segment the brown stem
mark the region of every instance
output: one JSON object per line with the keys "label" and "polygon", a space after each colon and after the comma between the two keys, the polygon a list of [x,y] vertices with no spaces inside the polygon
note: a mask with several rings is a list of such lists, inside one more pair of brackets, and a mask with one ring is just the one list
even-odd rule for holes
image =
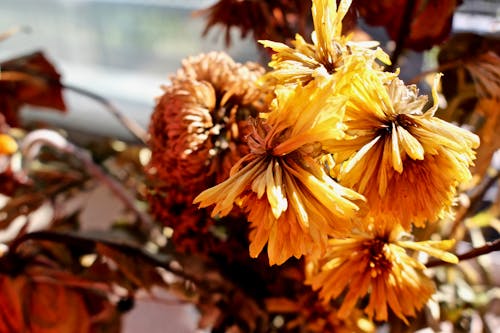
{"label": "brown stem", "polygon": [[112,193],[123,202],[126,207],[135,213],[143,227],[151,226],[152,222],[149,216],[136,207],[134,198],[130,196],[125,188],[116,180],[107,174],[99,165],[95,164],[88,152],[72,144],[59,134],[50,130],[41,129],[30,132],[24,139],[21,148],[28,162],[33,159],[42,145],[48,145],[54,147],[59,150],[75,157],[83,163],[87,171],[93,176],[109,188]]}
{"label": "brown stem", "polygon": [[15,255],[19,248],[27,241],[47,241],[59,243],[79,248],[90,252],[94,250],[99,243],[110,247],[127,256],[141,259],[146,263],[156,267],[161,267],[186,281],[190,281],[194,283],[199,287],[206,291],[221,291],[221,288],[226,290],[230,287],[226,285],[214,286],[201,278],[198,278],[187,273],[180,267],[171,264],[178,259],[172,256],[160,255],[154,255],[136,246],[122,242],[113,241],[105,239],[97,239],[74,233],[68,232],[46,231],[39,231],[25,234],[16,239],[10,244],[9,255]]}
{"label": "brown stem", "polygon": [[410,30],[412,21],[412,17],[415,6],[416,0],[407,0],[406,3],[403,15],[402,22],[399,33],[397,37],[396,44],[394,51],[391,56],[391,65],[387,67],[387,71],[394,71],[397,67],[399,59],[405,47],[405,43],[406,37],[410,34]]}
{"label": "brown stem", "polygon": [[450,231],[449,239],[454,239],[456,235],[459,226],[460,226],[464,219],[470,216],[472,210],[476,208],[479,201],[483,197],[486,192],[500,177],[500,172],[497,172],[494,176],[490,178],[485,182],[476,187],[474,192],[468,197],[470,202],[467,207],[461,206],[459,211],[458,211]]}
{"label": "brown stem", "polygon": [[409,81],[409,84],[414,84],[418,83],[421,79],[430,74],[435,73],[441,72],[458,67],[463,64],[463,60],[454,60],[456,61],[451,61],[438,66],[438,67],[428,70],[425,71],[420,73],[414,77]]}
{"label": "brown stem", "polygon": [[[500,251],[500,239],[496,239],[496,240],[491,242],[487,242],[485,245],[478,248],[475,248],[463,254],[457,256],[460,261],[470,259],[486,254],[496,251]],[[448,265],[452,265],[449,263],[444,261],[438,260],[431,260],[426,265],[427,268]]]}
{"label": "brown stem", "polygon": [[97,94],[82,88],[70,85],[66,85],[62,83],[57,79],[36,71],[28,69],[22,66],[10,65],[8,66],[4,66],[3,70],[7,70],[16,71],[22,73],[44,80],[49,84],[72,91],[81,95],[91,98],[101,104],[132,134],[143,143],[146,144],[148,135],[146,131],[137,122],[132,119],[127,117],[107,99]]}
{"label": "brown stem", "polygon": [[61,84],[62,87],[68,90],[75,92],[79,94],[90,98],[102,104],[114,117],[126,128],[137,138],[143,143],[146,144],[148,135],[146,131],[136,122],[130,118],[127,117],[114,106],[113,104],[103,97],[90,91],[86,90],[82,88],[70,85]]}

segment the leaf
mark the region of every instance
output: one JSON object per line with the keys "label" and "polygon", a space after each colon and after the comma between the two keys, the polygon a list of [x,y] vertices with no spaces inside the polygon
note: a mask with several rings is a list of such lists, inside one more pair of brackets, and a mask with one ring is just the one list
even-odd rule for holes
{"label": "leaf", "polygon": [[45,107],[61,111],[66,111],[66,107],[62,95],[62,87],[59,74],[51,63],[45,57],[42,52],[36,52],[31,54],[19,57],[0,63],[0,107],[7,123],[11,126],[15,127],[19,126],[18,112],[23,105],[27,104],[41,107]]}
{"label": "leaf", "polygon": [[[409,34],[405,40],[405,47],[418,51],[426,50],[444,41],[450,33],[453,15],[455,8],[463,1],[459,0],[415,0],[413,12],[411,16],[412,20]],[[410,0],[381,0],[377,1],[367,0],[354,1],[354,5],[360,14],[368,24],[376,26],[384,26],[392,40],[397,40],[404,22],[404,14],[406,6]]]}
{"label": "leaf", "polygon": [[25,312],[29,314],[30,332],[37,333],[56,333],[63,332],[86,333],[90,331],[91,324],[89,315],[85,304],[81,294],[76,290],[57,283],[40,283],[32,282],[29,288],[23,298],[25,302]]}
{"label": "leaf", "polygon": [[475,112],[476,113],[482,116],[483,123],[478,132],[480,138],[481,144],[477,151],[477,158],[473,172],[480,175],[484,175],[490,166],[493,155],[500,147],[500,96],[496,99],[480,99],[477,104]]}
{"label": "leaf", "polygon": [[122,273],[123,278],[116,282],[123,287],[124,287],[131,291],[134,291],[139,288],[143,288],[149,290],[155,285],[165,285],[165,282],[156,267],[138,256],[133,256],[124,252],[110,244],[105,244],[98,242],[96,244],[96,252],[113,261],[117,265],[117,269]]}
{"label": "leaf", "polygon": [[20,332],[24,331],[22,305],[22,298],[19,297],[19,292],[25,284],[25,278],[13,278],[4,275],[0,275],[0,332]]}

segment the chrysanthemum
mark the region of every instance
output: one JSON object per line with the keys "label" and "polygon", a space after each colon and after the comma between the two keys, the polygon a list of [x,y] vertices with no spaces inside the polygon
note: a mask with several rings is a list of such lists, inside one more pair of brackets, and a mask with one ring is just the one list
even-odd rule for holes
{"label": "chrysanthemum", "polygon": [[212,215],[225,216],[231,211],[235,202],[246,210],[253,229],[250,235],[250,255],[255,258],[267,243],[270,264],[280,264],[292,256],[299,257],[317,247],[325,246],[327,234],[341,234],[349,229],[349,219],[356,214],[358,207],[351,200],[361,200],[362,196],[353,191],[339,185],[327,175],[316,159],[321,154],[323,143],[343,137],[343,129],[341,123],[345,99],[331,95],[333,80],[326,83],[311,84],[305,87],[298,86],[293,89],[284,87],[276,91],[277,97],[270,113],[264,115],[266,119],[255,122],[254,130],[247,140],[251,152],[243,157],[233,168],[229,179],[220,184],[201,193],[195,200],[202,208],[215,204]]}
{"label": "chrysanthemum", "polygon": [[356,306],[359,300],[369,294],[369,301],[363,311],[371,318],[383,321],[388,319],[388,307],[397,316],[406,322],[408,316],[415,316],[417,311],[421,309],[435,291],[434,283],[424,273],[426,266],[407,253],[408,250],[425,252],[442,260],[455,264],[459,260],[453,255],[444,251],[453,245],[453,241],[431,241],[415,242],[401,238],[401,228],[390,226],[376,228],[372,225],[362,232],[354,233],[349,237],[341,239],[330,239],[326,253],[317,263],[319,271],[313,273],[308,282],[316,290],[320,289],[320,297],[326,302],[342,295],[343,297],[338,314],[339,318],[346,318]]}
{"label": "chrysanthemum", "polygon": [[270,48],[275,52],[269,65],[274,70],[264,76],[268,81],[279,84],[300,82],[306,84],[317,76],[327,76],[335,73],[348,63],[361,63],[375,67],[374,59],[377,58],[386,63],[390,62],[388,56],[380,48],[372,49],[379,44],[375,42],[354,43],[350,41],[350,38],[342,35],[342,21],[350,6],[352,0],[342,0],[337,8],[336,0],[313,0],[312,11],[314,30],[312,36],[313,44],[307,43],[303,37],[297,34],[292,48],[282,43],[270,41],[260,41],[264,46]]}
{"label": "chrysanthemum", "polygon": [[[207,220],[207,215],[191,208],[193,198],[201,191],[227,178],[230,168],[244,155],[249,151],[243,137],[249,133],[248,117],[257,115],[266,105],[264,90],[256,84],[257,79],[265,70],[260,66],[253,63],[240,64],[235,62],[226,53],[213,52],[189,58],[184,61],[181,69],[171,77],[171,83],[163,88],[165,93],[159,98],[151,119],[149,130],[150,137],[149,144],[152,154],[147,170],[151,181],[151,187],[148,199],[153,214],[159,221],[177,230],[174,240],[186,239],[184,231],[195,226],[199,228],[190,232],[205,235],[212,222]],[[193,248],[184,244],[177,244],[180,248]]]}
{"label": "chrysanthemum", "polygon": [[248,128],[246,120],[250,116],[256,116],[263,106],[263,91],[256,85],[256,81],[265,70],[255,63],[241,64],[237,63],[224,53],[213,52],[189,58],[183,62],[183,67],[171,79],[171,84],[164,87],[164,93],[159,99],[152,116],[150,127],[150,145],[152,152],[152,166],[156,167],[159,178],[181,185],[195,194],[206,188],[227,177],[230,167],[248,151],[243,140]]}
{"label": "chrysanthemum", "polygon": [[[437,104],[426,112],[422,111],[427,101],[426,96],[418,96],[418,90],[413,86],[406,87],[398,78],[385,85],[376,73],[367,70],[363,73],[353,75],[344,86],[342,93],[349,97],[346,109],[345,125],[349,128],[345,131],[351,138],[337,142],[328,148],[337,152],[336,156],[337,162],[343,163],[337,176],[341,184],[352,188],[365,196],[373,216],[396,218],[407,230],[412,222],[421,227],[428,221],[435,221],[451,206],[459,183],[469,180],[471,176],[469,168],[475,156],[473,149],[478,147],[479,141],[475,134],[446,122],[434,116]],[[433,92],[435,100],[437,80],[437,76]]]}

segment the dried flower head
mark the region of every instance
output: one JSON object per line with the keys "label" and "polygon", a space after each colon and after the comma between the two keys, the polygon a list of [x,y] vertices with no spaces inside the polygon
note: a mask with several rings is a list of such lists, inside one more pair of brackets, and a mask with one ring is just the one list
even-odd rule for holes
{"label": "dried flower head", "polygon": [[225,31],[225,41],[228,46],[231,42],[231,28],[235,27],[240,29],[241,37],[245,38],[250,32],[255,40],[264,39],[270,39],[283,40],[292,38],[296,31],[305,31],[307,18],[310,12],[310,6],[308,1],[298,0],[220,0],[210,7],[197,13],[207,16],[207,21],[204,33],[205,34],[213,27],[219,24],[223,26]]}
{"label": "dried flower head", "polygon": [[151,160],[147,168],[152,184],[149,198],[151,210],[156,218],[165,224],[177,230],[174,239],[179,241],[178,247],[194,250],[184,231],[190,228],[199,227],[190,231],[194,234],[205,235],[212,222],[205,214],[192,208],[192,200],[199,192],[227,178],[230,168],[249,150],[243,138],[249,131],[248,118],[255,115],[264,108],[266,103],[264,90],[257,86],[256,81],[264,71],[262,67],[253,63],[242,64],[234,62],[226,53],[214,52],[189,58],[184,61],[182,67],[171,79],[171,84],[164,87],[164,94],[159,98],[151,119],[149,144],[152,152]]}
{"label": "dried flower head", "polygon": [[297,34],[292,48],[285,44],[266,40],[261,42],[265,47],[269,47],[276,53],[272,55],[272,60],[268,65],[274,69],[264,77],[271,82],[280,84],[301,82],[305,84],[318,76],[327,76],[335,73],[350,63],[356,64],[361,63],[376,66],[373,60],[377,58],[386,63],[390,62],[388,56],[379,48],[371,49],[379,44],[375,42],[367,42],[361,43],[351,42],[350,37],[342,36],[342,21],[349,9],[351,0],[341,0],[337,9],[336,0],[313,0],[312,11],[312,16],[315,30],[312,35],[313,44],[307,43],[303,37]]}
{"label": "dried flower head", "polygon": [[247,140],[251,151],[232,168],[230,178],[220,184],[201,193],[195,200],[202,208],[215,204],[212,215],[224,216],[231,212],[234,202],[246,210],[252,227],[250,238],[250,255],[255,258],[267,244],[270,264],[280,264],[292,256],[298,257],[326,244],[327,234],[341,234],[350,228],[349,219],[356,214],[358,207],[353,201],[364,199],[359,194],[341,186],[328,176],[316,159],[321,155],[323,145],[330,140],[339,139],[343,136],[342,118],[345,98],[331,95],[334,82],[331,80],[302,87],[282,87],[276,90],[277,97],[272,106],[271,112],[263,115],[265,119],[256,122],[252,133]]}
{"label": "dried flower head", "polygon": [[[425,113],[422,111],[427,101],[426,96],[418,96],[418,90],[413,86],[407,87],[398,78],[386,83],[372,71],[360,72],[347,79],[344,92],[349,98],[346,108],[345,124],[350,138],[337,142],[329,148],[336,151],[337,162],[342,163],[338,177],[341,184],[352,188],[365,196],[373,216],[394,218],[406,228],[410,228],[412,222],[421,227],[428,221],[434,221],[443,215],[451,206],[459,183],[469,180],[471,175],[468,169],[475,157],[473,149],[478,147],[479,141],[475,134],[446,122],[434,116],[437,104]],[[433,92],[435,100],[436,96],[437,75]]]}
{"label": "dried flower head", "polygon": [[407,253],[408,250],[422,251],[451,263],[455,263],[459,260],[453,255],[444,251],[453,245],[454,241],[431,241],[415,242],[401,238],[401,229],[393,224],[383,225],[382,221],[377,221],[377,228],[370,224],[362,231],[353,233],[350,237],[339,239],[331,239],[326,253],[316,264],[319,268],[318,272],[313,271],[308,282],[315,290],[320,289],[320,297],[326,302],[343,295],[343,299],[338,314],[339,318],[346,318],[355,308],[359,300],[369,293],[369,301],[364,310],[368,317],[384,321],[388,319],[388,307],[400,318],[407,323],[407,316],[416,316],[416,311],[420,310],[434,292],[435,288],[431,279],[424,274],[425,266]]}
{"label": "dried flower head", "polygon": [[263,91],[256,85],[256,81],[264,71],[262,67],[254,63],[242,64],[237,63],[224,53],[213,52],[189,58],[183,62],[182,68],[171,79],[171,85],[163,87],[165,92],[159,99],[152,116],[150,128],[152,157],[151,166],[156,168],[157,178],[182,187],[192,194],[196,194],[207,187],[227,177],[230,167],[248,151],[243,137],[248,133],[247,120],[249,116],[256,116],[263,106]]}

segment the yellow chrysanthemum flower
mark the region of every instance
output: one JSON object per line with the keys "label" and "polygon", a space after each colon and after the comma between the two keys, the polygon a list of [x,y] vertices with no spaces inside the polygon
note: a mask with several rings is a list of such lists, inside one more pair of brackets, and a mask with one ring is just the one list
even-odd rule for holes
{"label": "yellow chrysanthemum flower", "polygon": [[305,85],[316,76],[328,76],[337,72],[343,67],[349,67],[346,63],[361,64],[368,66],[376,66],[374,60],[378,59],[385,63],[390,63],[389,56],[379,48],[373,49],[379,43],[374,41],[366,42],[351,42],[349,36],[342,36],[342,21],[350,6],[352,0],[342,0],[337,8],[336,0],[313,0],[312,11],[314,30],[312,37],[313,44],[307,43],[303,37],[297,34],[292,48],[282,43],[270,41],[260,41],[265,47],[269,47],[276,53],[272,55],[272,60],[269,64],[274,70],[265,75],[263,79],[276,84],[283,84],[300,82]]}
{"label": "yellow chrysanthemum flower", "polygon": [[[348,96],[345,118],[349,139],[336,142],[327,148],[336,152],[336,162],[342,163],[338,176],[339,182],[363,194],[367,199],[371,215],[378,217],[391,217],[403,225],[405,229],[409,229],[412,222],[418,226],[424,226],[427,221],[434,221],[441,217],[452,205],[457,185],[470,179],[471,175],[469,169],[475,157],[473,149],[478,147],[479,139],[475,134],[444,121],[434,116],[437,104],[425,113],[422,111],[427,101],[427,96],[418,96],[418,90],[413,86],[407,87],[397,78],[386,84],[374,71],[357,72],[338,84],[343,87],[340,93]],[[434,99],[437,99],[436,87],[440,76],[437,76],[433,90]]]}
{"label": "yellow chrysanthemum flower", "polygon": [[280,264],[292,256],[298,257],[326,244],[327,235],[338,235],[346,232],[350,228],[349,219],[357,214],[358,206],[352,201],[364,199],[360,194],[339,185],[328,175],[317,161],[317,157],[321,154],[323,145],[327,142],[340,139],[344,135],[342,122],[345,98],[331,95],[334,81],[321,82],[317,80],[315,84],[290,88],[283,87],[276,90],[276,99],[271,107],[271,112],[261,115],[267,119],[260,119],[255,123],[253,132],[248,139],[250,153],[245,156],[232,168],[230,177],[222,183],[201,193],[194,201],[204,207],[215,204],[213,215],[223,216],[228,214],[236,203],[248,212],[248,218],[252,225],[250,253],[252,257],[256,257],[267,243],[270,264]]}
{"label": "yellow chrysanthemum flower", "polygon": [[372,224],[362,232],[355,233],[348,238],[340,239],[331,239],[326,254],[317,262],[309,263],[320,268],[318,272],[312,272],[308,282],[316,290],[320,289],[320,297],[326,302],[336,298],[343,294],[343,299],[338,314],[339,318],[347,318],[359,300],[369,293],[369,301],[364,310],[368,317],[377,320],[385,321],[388,317],[388,306],[394,314],[407,323],[406,317],[416,315],[416,311],[420,310],[434,292],[435,287],[431,279],[424,274],[425,266],[407,253],[408,249],[414,251],[421,251],[451,263],[458,263],[458,258],[445,250],[453,246],[454,241],[430,241],[416,242],[402,239],[401,227],[387,226],[374,228]]}

